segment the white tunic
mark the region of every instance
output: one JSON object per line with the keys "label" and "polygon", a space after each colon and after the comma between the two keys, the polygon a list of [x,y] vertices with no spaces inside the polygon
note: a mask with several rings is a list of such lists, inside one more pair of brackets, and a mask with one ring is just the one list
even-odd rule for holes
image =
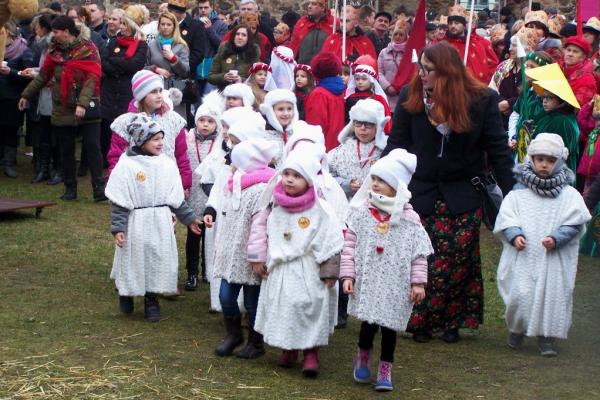
{"label": "white tunic", "polygon": [[223,200],[221,211],[217,215],[218,224],[215,242],[214,271],[214,277],[224,279],[230,283],[257,285],[261,284],[259,275],[253,273],[247,260],[247,247],[252,221],[252,217],[260,211],[260,199],[267,183],[259,183],[242,190],[241,197],[241,205],[238,210],[233,209],[231,200],[232,196],[226,184],[220,187],[214,186],[211,193],[216,190],[221,192],[220,196]]}
{"label": "white tunic", "polygon": [[[387,234],[379,234],[376,229],[378,222],[372,215],[366,204],[358,210],[353,208],[347,221],[349,229],[355,233],[357,238],[355,250],[355,269],[356,275],[353,294],[349,297],[348,313],[362,321],[380,325],[396,331],[405,331],[414,304],[410,301],[411,285],[411,264],[413,260],[433,254],[433,249],[426,231],[418,220],[398,219],[398,224],[390,223]],[[378,245],[383,246],[383,253],[377,253],[376,249]]]}
{"label": "white tunic", "polygon": [[[277,145],[277,153],[273,160],[273,164],[278,171],[283,163],[283,160],[285,144],[283,138],[283,133],[275,130],[266,130],[265,135],[265,139],[269,140]],[[292,131],[287,133],[288,140],[292,135]]]}
{"label": "white tunic", "polygon": [[184,200],[183,189],[180,182],[179,173],[175,162],[165,155],[153,156],[129,156],[125,153],[121,156],[112,173],[105,192],[110,201],[115,204],[130,210],[123,248],[116,247],[111,275],[121,296],[143,296],[146,292],[163,293],[171,293],[177,290],[178,262],[177,248],[173,227],[170,207],[178,208]]}
{"label": "white tunic", "polygon": [[[274,207],[268,219],[267,227],[268,239],[268,278],[262,282],[255,325],[255,329],[263,335],[266,342],[270,345],[284,349],[307,349],[328,344],[329,337],[333,332],[337,317],[337,292],[335,286],[329,289],[319,277],[320,264],[340,253],[343,245],[343,239],[339,221],[335,217],[331,218],[317,202],[311,209],[297,213],[289,213],[280,207]],[[303,230],[298,220],[303,217],[311,222]],[[289,239],[284,239],[284,234],[290,233]]]}
{"label": "white tunic", "polygon": [[353,179],[357,179],[363,182],[369,174],[371,164],[375,161],[380,158],[382,152],[379,148],[375,147],[375,141],[368,143],[360,143],[360,162],[359,159],[357,145],[358,140],[354,137],[350,137],[346,141],[330,151],[327,155],[327,159],[332,176],[337,179],[348,182]]}
{"label": "white tunic", "polygon": [[[572,298],[577,268],[579,239],[584,234],[585,226],[576,238],[557,250],[548,251],[541,244],[543,238],[563,225],[579,226],[584,224],[591,218],[582,198],[576,190],[570,186],[565,186],[557,198],[542,197],[527,189],[512,190],[503,201],[496,223],[494,231],[503,242],[503,250],[498,267],[497,278],[499,292],[506,306],[505,317],[509,331],[517,333],[524,333],[528,336],[542,336],[560,338],[566,338],[572,319]],[[507,241],[501,231],[510,227],[521,227],[526,239],[526,248],[520,252]]]}

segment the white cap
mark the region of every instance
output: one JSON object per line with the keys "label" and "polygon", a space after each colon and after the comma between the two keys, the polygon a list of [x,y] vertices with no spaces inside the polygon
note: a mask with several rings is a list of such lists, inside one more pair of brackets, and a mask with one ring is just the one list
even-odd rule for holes
{"label": "white cap", "polygon": [[291,90],[283,89],[275,89],[268,92],[265,96],[263,104],[259,106],[261,112],[265,117],[267,121],[273,128],[279,132],[283,132],[283,128],[277,119],[275,115],[273,107],[277,104],[283,102],[292,103],[294,115],[289,125],[286,130],[287,132],[291,131],[292,126],[298,121],[298,117],[297,102],[295,94]]}
{"label": "white cap", "polygon": [[234,135],[239,141],[243,141],[256,138],[259,139],[265,138],[265,134],[266,122],[260,113],[258,113],[250,109],[244,108],[244,112],[240,114],[236,120],[229,126],[228,133],[229,136]]}
{"label": "white cap", "polygon": [[530,143],[527,152],[528,156],[539,155],[544,155],[553,157],[558,159],[567,160],[569,153],[568,149],[564,145],[562,137],[557,134],[551,133],[539,133]]}
{"label": "white cap", "polygon": [[370,174],[377,176],[383,180],[394,189],[397,190],[401,184],[407,187],[415,171],[417,163],[417,159],[415,155],[406,151],[406,150],[397,148],[393,150],[384,157],[375,162],[371,167]]}
{"label": "white cap", "polygon": [[314,186],[316,178],[321,168],[321,159],[316,151],[307,151],[307,147],[303,147],[301,152],[299,148],[290,153],[283,163],[280,170],[291,169],[303,176],[311,187]]}
{"label": "white cap", "polygon": [[296,65],[296,61],[294,59],[294,51],[288,47],[282,46],[276,46],[272,52],[270,65],[272,69],[271,75],[276,88],[292,90],[295,86],[294,69]]}
{"label": "white cap", "polygon": [[294,134],[288,138],[286,145],[285,152],[288,153],[292,151],[295,147],[297,143],[301,141],[306,141],[325,145],[325,140],[322,128],[320,125],[311,125],[302,120],[299,120],[294,124],[293,129]]}
{"label": "white cap", "polygon": [[210,117],[216,122],[217,126],[217,132],[220,133],[222,129],[221,117],[221,113],[223,112],[222,106],[221,97],[216,90],[209,93],[203,97],[202,103],[196,111],[195,116],[195,120],[196,124],[201,117]]}
{"label": "white cap", "polygon": [[342,130],[338,136],[338,141],[343,144],[346,140],[354,135],[354,127],[353,122],[355,121],[375,123],[376,127],[375,144],[381,150],[385,149],[387,142],[387,137],[384,132],[384,128],[390,119],[390,117],[385,117],[385,110],[382,104],[376,100],[367,98],[360,100],[351,108],[349,113],[350,121]]}
{"label": "white cap", "polygon": [[241,98],[243,101],[244,107],[252,107],[255,101],[255,97],[253,93],[251,88],[247,85],[243,83],[235,83],[230,85],[226,86],[222,93],[225,98],[230,97]]}

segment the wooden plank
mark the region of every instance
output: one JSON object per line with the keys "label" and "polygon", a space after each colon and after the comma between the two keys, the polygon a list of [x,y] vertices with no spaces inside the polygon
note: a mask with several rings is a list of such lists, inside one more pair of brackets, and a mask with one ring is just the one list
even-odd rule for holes
{"label": "wooden plank", "polygon": [[0,212],[7,212],[19,210],[23,209],[36,208],[36,216],[39,216],[39,214],[44,207],[48,207],[56,205],[56,203],[47,201],[41,201],[21,199],[9,198],[0,198]]}

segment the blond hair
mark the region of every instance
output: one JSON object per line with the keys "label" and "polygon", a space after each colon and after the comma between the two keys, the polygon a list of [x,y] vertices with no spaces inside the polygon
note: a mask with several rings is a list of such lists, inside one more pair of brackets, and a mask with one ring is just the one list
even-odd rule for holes
{"label": "blond hair", "polygon": [[179,22],[175,15],[169,12],[165,12],[160,14],[158,20],[158,28],[160,33],[160,22],[162,18],[166,18],[172,22],[174,26],[174,30],[172,36],[173,40],[173,44],[181,44],[186,47],[188,47],[186,43],[181,36],[179,28]]}

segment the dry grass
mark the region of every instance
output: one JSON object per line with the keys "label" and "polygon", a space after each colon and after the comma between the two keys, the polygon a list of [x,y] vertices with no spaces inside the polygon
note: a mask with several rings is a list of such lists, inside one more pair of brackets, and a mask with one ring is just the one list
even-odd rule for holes
{"label": "dry grass", "polygon": [[[174,302],[160,301],[165,319],[155,325],[143,321],[141,301],[136,299],[136,312],[127,318],[118,313],[117,296],[108,277],[112,260],[112,241],[108,231],[109,205],[92,203],[89,180],[80,183],[80,200],[45,210],[37,221],[30,212],[0,216],[0,399],[361,399],[382,397],[368,387],[355,385],[350,377],[359,324],[353,320],[346,330],[336,332],[330,345],[321,352],[322,372],[317,380],[302,379],[299,369],[283,370],[276,367],[277,349],[269,349],[265,358],[249,361],[215,357],[212,350],[224,333],[220,316],[208,313],[208,291],[206,286]],[[560,344],[560,356],[554,360],[538,357],[533,340],[527,341],[524,352],[516,353],[506,347],[501,302],[498,296],[494,277],[499,251],[498,244],[485,232],[482,246],[486,291],[486,324],[477,332],[464,334],[464,340],[452,346],[437,340],[421,346],[406,337],[398,341],[394,374],[396,390],[386,398],[421,399],[599,399],[600,353],[600,266],[597,259],[582,258],[575,293],[574,323],[569,340]],[[20,178],[14,181],[0,176],[0,196],[56,200],[62,189],[28,183],[32,175],[23,157],[20,161]],[[184,237],[183,229],[178,230],[181,250]]]}

